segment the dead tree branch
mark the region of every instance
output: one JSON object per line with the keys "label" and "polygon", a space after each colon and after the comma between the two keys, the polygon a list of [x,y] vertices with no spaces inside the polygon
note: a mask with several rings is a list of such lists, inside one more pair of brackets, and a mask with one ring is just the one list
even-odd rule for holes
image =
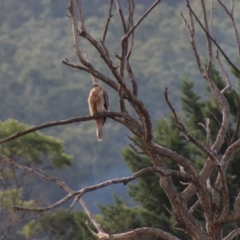
{"label": "dead tree branch", "polygon": [[223,240],[232,240],[236,237],[240,235],[240,228],[236,229],[231,232],[225,237],[224,238]]}
{"label": "dead tree branch", "polygon": [[49,128],[55,126],[65,125],[77,122],[82,122],[91,120],[103,117],[104,116],[112,118],[118,117],[116,119],[121,118],[124,116],[120,113],[114,112],[105,112],[101,114],[100,114],[97,116],[88,116],[72,118],[71,119],[55,121],[46,123],[33,127],[30,128],[26,130],[18,132],[10,136],[0,140],[0,144],[2,144],[10,141],[28,134],[42,129]]}
{"label": "dead tree branch", "polygon": [[198,23],[199,25],[203,30],[208,37],[215,45],[224,57],[226,60],[232,67],[236,72],[240,74],[240,70],[236,67],[225,53],[220,46],[214,39],[209,32],[203,25],[191,7],[188,1],[188,0],[187,1],[187,6]]}

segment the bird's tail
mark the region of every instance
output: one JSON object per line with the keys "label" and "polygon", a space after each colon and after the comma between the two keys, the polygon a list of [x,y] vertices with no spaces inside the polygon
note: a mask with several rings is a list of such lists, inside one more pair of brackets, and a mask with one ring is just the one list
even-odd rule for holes
{"label": "bird's tail", "polygon": [[102,131],[103,127],[103,119],[97,119],[96,122],[96,126],[97,124],[96,129],[96,133],[98,141],[102,141],[103,137],[103,129]]}

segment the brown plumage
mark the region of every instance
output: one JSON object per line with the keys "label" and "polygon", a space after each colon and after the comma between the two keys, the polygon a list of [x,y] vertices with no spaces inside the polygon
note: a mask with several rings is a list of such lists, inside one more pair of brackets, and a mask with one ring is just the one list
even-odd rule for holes
{"label": "brown plumage", "polygon": [[[102,113],[106,111],[108,111],[108,96],[106,92],[107,91],[104,91],[101,85],[96,83],[92,85],[92,90],[91,90],[88,98],[89,110],[91,115],[94,116]],[[99,118],[95,120],[96,122],[96,133],[98,141],[102,141],[103,137],[103,133],[102,129],[104,124],[106,120],[106,117],[102,117],[104,118]]]}

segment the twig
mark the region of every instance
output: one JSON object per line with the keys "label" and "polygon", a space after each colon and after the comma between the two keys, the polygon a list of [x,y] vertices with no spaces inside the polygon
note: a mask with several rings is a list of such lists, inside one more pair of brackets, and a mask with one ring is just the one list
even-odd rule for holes
{"label": "twig", "polygon": [[[120,75],[122,79],[121,81],[124,81],[124,73],[125,61],[125,57],[127,53],[128,49],[128,41],[124,41],[124,36],[121,40],[121,53],[120,64],[119,69]],[[121,6],[119,0],[115,0],[117,8],[121,21],[123,29],[124,35],[125,36],[127,32],[127,29],[123,14]],[[121,96],[122,87],[120,90],[120,94]]]}
{"label": "twig", "polygon": [[199,70],[202,73],[204,73],[201,61],[199,54],[197,50],[195,39],[195,30],[194,23],[192,15],[193,14],[189,11],[190,22],[191,26],[190,26],[182,12],[181,13],[181,17],[187,29],[189,35],[192,48],[196,59]]}
{"label": "twig", "polygon": [[211,135],[210,123],[210,119],[208,118],[206,118],[206,131],[207,137],[206,146],[209,148],[210,147]]}
{"label": "twig", "polygon": [[236,229],[235,229],[231,232],[225,237],[224,238],[223,240],[232,240],[236,237],[240,235],[240,228]]}
{"label": "twig", "polygon": [[[208,53],[208,59],[207,72],[210,73],[212,65],[212,43],[210,38],[208,37],[210,36],[206,34],[207,45]],[[207,33],[209,33],[209,29],[208,24],[207,14],[205,6],[205,4],[204,0],[201,0],[202,10],[204,18],[204,22],[205,28]],[[189,3],[188,1],[188,5],[190,5]]]}
{"label": "twig", "polygon": [[217,48],[216,58],[221,69],[223,74],[225,75],[227,85],[221,90],[222,95],[223,94],[228,90],[232,88],[229,77],[219,57],[218,49]]}
{"label": "twig", "polygon": [[[153,3],[151,7],[150,5],[150,7],[143,15],[138,21],[127,33],[122,39],[121,42],[122,49],[122,53],[125,53],[123,54],[122,55],[122,59],[127,53],[125,52],[125,48],[127,50],[128,47],[124,45],[127,44],[127,41],[130,36],[140,24],[146,17],[156,6],[161,0],[156,0],[154,4]],[[123,65],[121,69],[121,63],[120,65],[120,73],[123,74]],[[126,33],[126,30],[123,31]],[[118,2],[118,0],[115,1]],[[125,23],[126,22],[122,23],[125,24]],[[131,54],[131,53],[132,52],[128,53]],[[122,65],[124,64],[123,62]],[[123,76],[122,74],[121,76]]]}
{"label": "twig", "polygon": [[200,204],[200,203],[199,199],[198,199],[189,210],[190,213],[192,214],[195,210]]}
{"label": "twig", "polygon": [[187,6],[193,15],[195,19],[196,19],[200,26],[203,30],[205,33],[211,40],[219,50],[222,54],[226,60],[233,68],[236,72],[240,74],[240,70],[235,66],[225,53],[219,45],[209,33],[205,28],[199,19],[196,15],[194,11],[192,9],[190,5],[191,4],[187,4]]}
{"label": "twig", "polygon": [[65,60],[63,60],[62,63],[70,67],[82,70],[88,73],[89,73],[95,77],[99,79],[110,86],[111,87],[115,90],[117,91],[118,87],[116,83],[117,82],[115,82],[108,77],[107,77],[101,73],[99,72],[95,69],[93,70],[95,71],[90,70],[89,68],[83,67],[77,64],[71,62],[67,59]]}
{"label": "twig", "polygon": [[49,210],[59,206],[67,201],[72,198],[77,197],[78,197],[78,201],[85,194],[92,191],[106,187],[110,185],[122,183],[125,185],[129,182],[134,180],[140,177],[145,174],[152,172],[156,172],[164,176],[173,176],[178,177],[189,180],[190,178],[189,174],[180,172],[181,171],[163,169],[159,167],[148,167],[141,170],[128,177],[118,178],[109,180],[92,186],[85,187],[80,190],[76,191],[74,191],[66,184],[62,181],[55,177],[51,176],[48,175],[38,170],[35,170],[29,167],[27,167],[11,159],[4,156],[0,156],[0,160],[11,163],[11,164],[28,172],[32,173],[45,180],[50,181],[55,183],[61,188],[68,192],[68,195],[63,198],[57,202],[49,206],[40,208],[24,207],[14,206],[14,209],[18,210],[33,211],[40,212]]}
{"label": "twig", "polygon": [[232,137],[230,143],[231,145],[235,140],[236,136],[237,136],[240,124],[240,101],[238,96],[235,90],[233,92],[237,100],[237,121],[235,129]]}
{"label": "twig", "polygon": [[210,119],[208,118],[206,118],[206,127],[204,124],[200,123],[197,124],[201,126],[202,126],[206,133],[206,147],[209,148],[210,146],[210,126],[209,128]]}
{"label": "twig", "polygon": [[174,116],[174,118],[177,123],[180,127],[182,129],[180,129],[186,136],[186,137],[190,139],[193,144],[195,144],[195,145],[209,156],[211,160],[213,160],[216,165],[216,166],[220,166],[220,165],[219,161],[215,155],[212,150],[211,150],[205,146],[195,138],[195,137],[188,133],[187,129],[185,127],[179,120],[175,110],[170,102],[168,98],[168,91],[166,87],[164,93],[164,94],[166,102],[167,102]]}
{"label": "twig", "polygon": [[135,77],[133,73],[132,69],[128,60],[126,60],[126,69],[129,75],[132,85],[133,94],[137,97],[138,95],[138,87],[137,83],[135,79]]}
{"label": "twig", "polygon": [[[91,63],[89,59],[89,57],[86,49],[85,48],[84,53],[85,51],[84,56],[87,62]],[[92,73],[91,75],[92,79],[92,83],[95,84],[96,83],[96,79]]]}
{"label": "twig", "polygon": [[81,0],[76,0],[76,1],[78,8],[79,15],[81,26],[81,30],[85,32],[86,32],[86,29],[85,25],[84,18],[82,10],[82,7]]}
{"label": "twig", "polygon": [[85,71],[85,72],[89,72],[89,69],[85,67],[81,66],[77,64],[75,64],[71,62],[66,58],[66,59],[62,61],[62,63],[73,68],[79,69]]}
{"label": "twig", "polygon": [[141,149],[143,150],[141,151],[145,151],[145,149],[133,138],[126,134],[125,134],[133,143]]}
{"label": "twig", "polygon": [[122,86],[120,86],[118,91],[119,95],[119,103],[120,109],[122,113],[127,113],[127,110],[126,110],[124,98],[122,97],[123,93],[122,95],[123,91]]}
{"label": "twig", "polygon": [[68,10],[70,14],[71,22],[72,20],[73,37],[74,45],[74,49],[79,60],[82,64],[86,66],[86,63],[83,57],[81,56],[81,52],[79,48],[79,43],[78,30],[78,26],[74,13],[74,7],[73,0],[69,0]]}
{"label": "twig", "polygon": [[11,207],[15,210],[29,211],[38,212],[42,212],[51,210],[57,207],[58,207],[63,204],[69,200],[74,197],[74,194],[69,194],[63,198],[55,203],[46,207],[36,208],[38,207],[27,207],[15,206],[15,205]]}
{"label": "twig", "polygon": [[[134,30],[131,36],[131,40],[130,47],[126,55],[126,69],[130,78],[132,85],[133,93],[136,97],[138,94],[138,88],[133,71],[132,70],[129,60],[133,50],[134,44],[134,35],[135,37]],[[134,26],[134,22],[133,18],[134,14],[135,6],[134,0],[129,0],[129,14],[128,31]]]}
{"label": "twig", "polygon": [[[169,233],[156,228],[144,227],[140,228],[139,228],[128,231],[123,233],[113,234],[109,237],[109,239],[109,240],[113,240],[130,239],[136,239],[136,237],[140,236],[149,235],[160,239],[167,240],[180,240],[180,239],[173,235]],[[104,239],[108,239],[108,238],[106,238]]]}
{"label": "twig", "polygon": [[165,99],[172,112],[174,116],[175,120],[179,126],[180,126],[182,131],[185,132],[186,132],[185,126],[179,121],[178,117],[174,108],[170,102],[168,98],[168,90],[166,87],[164,93]]}
{"label": "twig", "polygon": [[110,59],[110,56],[107,48],[105,44],[106,37],[110,21],[113,15],[112,12],[113,0],[110,0],[110,4],[109,8],[108,17],[106,22],[104,31],[103,36],[101,41],[100,41],[105,51],[105,52]]}
{"label": "twig", "polygon": [[[223,207],[221,214],[219,215],[221,216],[217,216],[217,219],[225,220],[229,212],[229,192],[226,180],[225,170],[224,172],[222,165],[221,167],[220,165],[219,170],[219,176],[221,180],[222,199],[223,205],[222,203]],[[216,184],[218,181],[217,179]]]}
{"label": "twig", "polygon": [[140,24],[153,9],[162,1],[160,0],[156,0],[155,3],[151,4],[153,5],[149,7],[149,8],[142,16],[138,21],[131,29],[127,34],[125,38],[125,42],[129,37]]}
{"label": "twig", "polygon": [[82,197],[80,200],[79,198],[79,201],[83,208],[86,213],[93,224],[98,231],[98,233],[102,233],[106,234],[104,230],[100,224],[98,222],[88,207],[86,203]]}
{"label": "twig", "polygon": [[76,18],[74,14],[73,0],[69,0],[69,2],[68,9],[71,17],[72,25],[73,38],[74,48],[76,55],[78,59],[82,64],[88,68],[88,72],[92,74],[92,75],[106,83],[110,86],[117,91],[118,87],[116,83],[117,82],[115,82],[96,70],[90,63],[85,60],[81,54],[81,52],[79,46],[79,35],[84,37],[88,36],[87,40],[91,41],[92,45],[99,51],[101,57],[103,57],[104,61],[110,66],[114,69],[114,65],[113,67],[110,59],[106,55],[104,50],[98,42],[91,37],[86,31],[86,29],[83,29],[82,32],[79,32],[77,23]]}
{"label": "twig", "polygon": [[138,154],[145,154],[143,155],[148,154],[144,151],[140,151],[135,148],[134,145],[130,144],[128,145]]}
{"label": "twig", "polygon": [[[129,14],[128,27],[128,31],[134,26],[134,22],[133,18],[134,14],[135,6],[134,0],[129,0]],[[126,56],[126,59],[128,62],[131,55],[133,49],[134,43],[134,32],[133,30],[131,37],[131,42],[130,47]]]}
{"label": "twig", "polygon": [[232,23],[234,30],[237,44],[239,56],[240,58],[240,41],[238,31],[238,29],[235,22],[234,15],[233,16],[234,12],[234,0],[232,0],[232,4],[230,12],[222,2],[223,1],[219,0],[218,1],[224,9],[229,16],[232,22]]}
{"label": "twig", "polygon": [[123,13],[119,0],[115,0],[117,8],[120,18],[123,28],[124,34],[126,34],[127,30],[126,24],[124,18]]}
{"label": "twig", "polygon": [[106,22],[104,31],[102,39],[102,42],[100,43],[105,44],[105,41],[108,29],[109,24],[112,16],[113,16],[112,12],[113,0],[110,0],[110,4],[109,8],[108,17]]}
{"label": "twig", "polygon": [[[216,56],[215,56],[219,65],[221,69],[223,74],[225,75],[226,79],[226,83],[227,83],[226,87],[221,90],[221,93],[224,94],[227,90],[231,89],[231,84],[227,73],[219,57],[219,51],[217,47],[216,52]],[[211,2],[212,7],[210,8],[212,9],[211,14],[211,24],[212,28],[213,38],[216,40],[215,34],[213,26],[213,0]]]}
{"label": "twig", "polygon": [[88,229],[95,237],[98,237],[97,233],[93,231],[91,227],[90,228],[89,224],[87,219],[86,222],[85,222]]}

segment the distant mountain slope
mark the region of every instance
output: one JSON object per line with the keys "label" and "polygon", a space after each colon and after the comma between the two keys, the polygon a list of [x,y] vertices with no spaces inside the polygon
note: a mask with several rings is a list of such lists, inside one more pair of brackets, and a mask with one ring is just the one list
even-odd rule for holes
{"label": "distant mountain slope", "polygon": [[[0,118],[4,120],[11,117],[30,124],[38,124],[49,121],[69,118],[88,114],[87,98],[91,83],[91,77],[79,71],[71,69],[60,63],[66,57],[77,62],[74,54],[70,21],[66,16],[67,1],[59,1],[41,0],[37,1],[27,0],[9,0],[0,2],[0,99],[1,103]],[[180,11],[184,9],[184,1],[163,1],[145,20],[136,31],[135,46],[131,60],[132,66],[139,85],[139,96],[149,109],[154,122],[169,111],[163,97],[164,88],[168,87],[171,98],[179,109],[179,88],[182,77],[189,76],[197,81],[196,86],[199,91],[203,90],[191,49],[187,32],[180,18]],[[108,120],[104,130],[104,140],[100,145],[96,140],[94,122],[84,123],[49,129],[47,132],[59,137],[65,142],[68,152],[74,155],[74,168],[69,170],[72,174],[70,179],[63,171],[62,176],[77,187],[84,179],[94,181],[104,177],[108,180],[108,176],[118,176],[118,170],[127,173],[127,169],[120,156],[121,151],[127,142],[123,129],[115,122]],[[108,1],[91,0],[91,4],[86,0],[83,1],[87,27],[89,31],[97,40],[101,39],[106,19],[105,14],[108,10]],[[228,18],[219,9],[215,9],[216,20],[218,24],[215,32],[223,47],[229,54],[235,54],[235,40],[222,38],[232,31]],[[112,56],[119,51],[120,41],[122,31],[116,9],[111,21],[107,41]],[[88,49],[90,59],[96,66],[100,70],[112,77],[105,67],[98,54],[83,40],[83,48]],[[137,1],[136,7],[135,22],[139,18],[149,4],[148,0]],[[111,110],[118,110],[118,98],[112,90],[108,89]],[[200,32],[197,36],[202,50],[201,55],[205,54],[205,40]],[[240,9],[240,4],[236,3],[236,14]],[[118,60],[113,57],[114,63],[118,65]],[[240,22],[240,16],[236,16],[236,21]]]}

